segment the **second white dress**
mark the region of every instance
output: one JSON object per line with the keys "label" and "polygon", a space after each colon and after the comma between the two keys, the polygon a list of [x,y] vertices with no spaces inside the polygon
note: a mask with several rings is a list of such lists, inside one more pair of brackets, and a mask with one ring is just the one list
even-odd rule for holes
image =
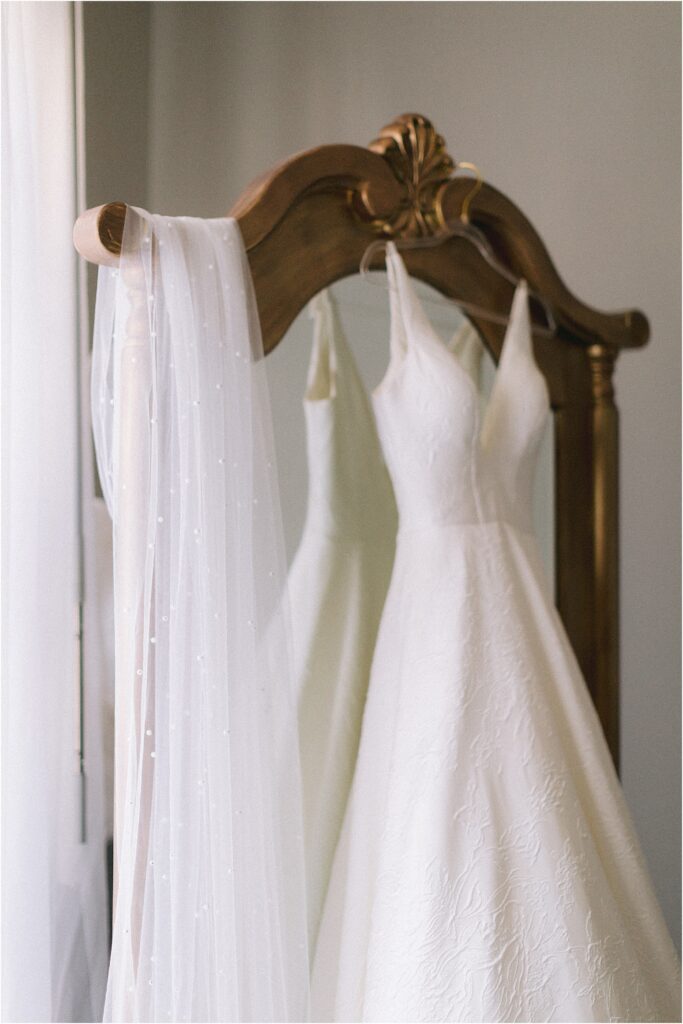
{"label": "second white dress", "polygon": [[395,501],[378,440],[374,418],[330,293],[323,291],[309,306],[314,323],[314,337],[304,404],[308,462],[308,504],[303,534],[289,574],[302,771],[309,935],[310,950],[314,950],[319,918],[351,783],[376,636],[392,569],[397,521]]}

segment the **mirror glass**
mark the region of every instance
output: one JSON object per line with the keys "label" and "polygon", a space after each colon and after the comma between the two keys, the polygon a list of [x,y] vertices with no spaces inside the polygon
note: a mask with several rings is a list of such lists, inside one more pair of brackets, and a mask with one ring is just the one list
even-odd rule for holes
{"label": "mirror glass", "polygon": [[[313,323],[308,309],[303,309],[277,348],[266,359],[277,451],[287,556],[291,562],[303,530],[307,496],[306,436],[303,403],[313,339]],[[368,393],[382,380],[389,358],[389,297],[387,276],[383,273],[373,273],[369,279],[356,275],[335,283],[330,289],[336,303],[347,340]],[[547,575],[554,593],[553,425],[549,414],[541,450],[534,494],[534,522]],[[456,305],[422,282],[414,281],[414,286],[433,326],[444,341],[450,340],[464,322],[464,315]],[[488,400],[495,373],[495,364],[485,346],[479,372],[483,403]]]}

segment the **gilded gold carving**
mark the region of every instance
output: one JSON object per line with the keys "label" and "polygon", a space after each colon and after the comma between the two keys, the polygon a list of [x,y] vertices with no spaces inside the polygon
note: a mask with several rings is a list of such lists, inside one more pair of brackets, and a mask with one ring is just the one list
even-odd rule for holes
{"label": "gilded gold carving", "polygon": [[440,225],[435,209],[438,192],[450,179],[456,165],[446,150],[444,138],[438,133],[427,118],[418,114],[404,114],[382,129],[379,137],[370,144],[369,148],[386,159],[397,179],[404,188],[404,199],[393,213],[385,220],[375,222],[373,226],[384,234],[407,237],[423,236],[433,233]]}

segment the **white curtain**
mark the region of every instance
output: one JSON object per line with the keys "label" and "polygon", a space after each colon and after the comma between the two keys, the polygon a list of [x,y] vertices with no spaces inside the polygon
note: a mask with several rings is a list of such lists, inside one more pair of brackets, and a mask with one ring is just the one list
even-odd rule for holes
{"label": "white curtain", "polygon": [[100,474],[114,524],[114,581],[116,629],[116,756],[114,933],[105,1018],[120,1021],[282,1021],[307,1019],[308,966],[296,711],[291,682],[287,620],[282,597],[285,575],[278,494],[260,328],[246,257],[237,221],[164,218],[139,211],[128,214],[119,269],[100,269],[93,360],[93,416]]}
{"label": "white curtain", "polygon": [[92,624],[95,611],[87,595],[90,581],[88,494],[93,492],[88,453],[79,461],[79,308],[77,264],[70,236],[76,209],[75,58],[73,6],[60,2],[2,4],[2,593],[2,1013],[7,1021],[93,1021],[102,1013],[108,954],[108,922],[101,762],[101,679],[96,649],[84,646],[78,632]]}

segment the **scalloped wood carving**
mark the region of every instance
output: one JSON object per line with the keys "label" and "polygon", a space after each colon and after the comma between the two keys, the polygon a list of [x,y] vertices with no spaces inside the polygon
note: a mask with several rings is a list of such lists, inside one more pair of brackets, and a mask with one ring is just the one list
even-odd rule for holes
{"label": "scalloped wood carving", "polygon": [[410,237],[429,235],[439,228],[440,221],[436,212],[436,198],[442,186],[448,182],[455,170],[455,162],[447,152],[444,137],[437,132],[429,119],[419,114],[404,114],[383,128],[378,138],[367,147],[385,159],[404,190],[404,196],[398,208],[384,222],[373,222],[383,234]]}

